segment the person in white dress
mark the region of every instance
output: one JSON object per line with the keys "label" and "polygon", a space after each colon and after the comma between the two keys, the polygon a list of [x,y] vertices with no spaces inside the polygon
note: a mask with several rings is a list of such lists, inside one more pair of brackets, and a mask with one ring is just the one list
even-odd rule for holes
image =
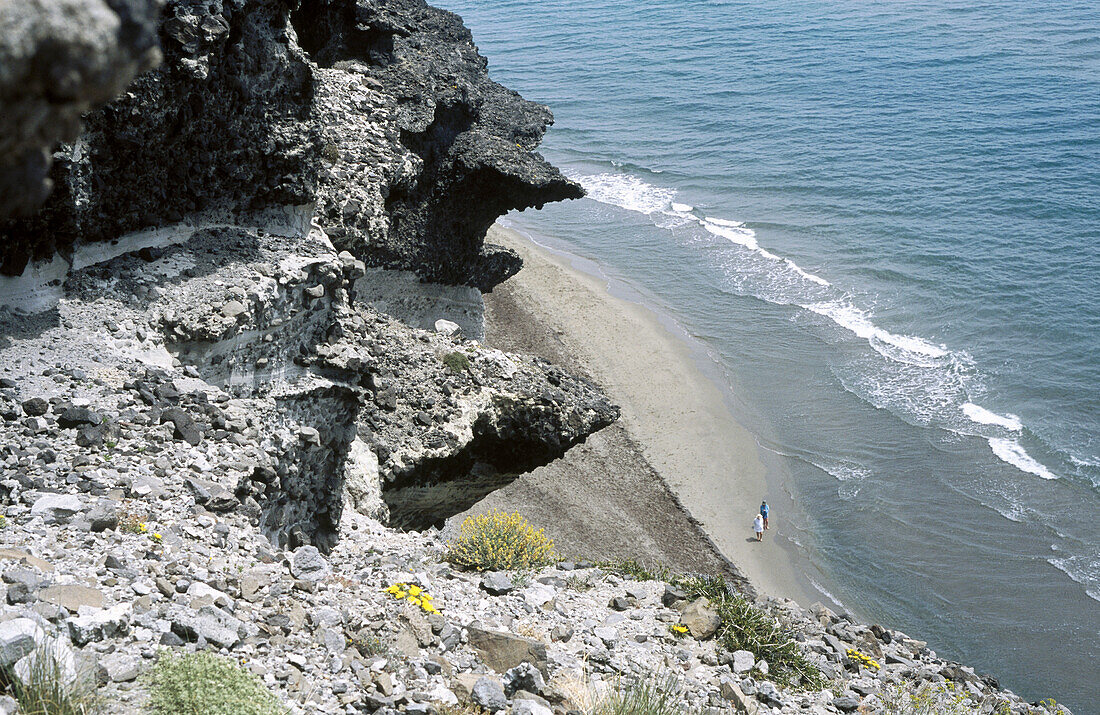
{"label": "person in white dress", "polygon": [[758,513],[754,518],[753,527],[757,541],[762,541],[764,529],[764,524],[762,515]]}

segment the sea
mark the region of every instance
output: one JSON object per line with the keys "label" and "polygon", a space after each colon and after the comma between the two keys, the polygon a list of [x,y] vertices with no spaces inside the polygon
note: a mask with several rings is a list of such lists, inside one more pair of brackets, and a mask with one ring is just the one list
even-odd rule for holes
{"label": "sea", "polygon": [[757,436],[768,467],[776,543],[788,548],[822,602],[928,641],[937,654],[974,666],[1028,699],[1053,697],[1080,713],[1100,713],[1100,7],[1096,0],[969,2],[622,0],[434,0],[463,17],[497,81],[551,107],[557,120],[540,151],[588,191],[587,198],[507,216],[502,222],[556,249],[597,262],[606,275],[673,320],[703,349],[739,417]]}

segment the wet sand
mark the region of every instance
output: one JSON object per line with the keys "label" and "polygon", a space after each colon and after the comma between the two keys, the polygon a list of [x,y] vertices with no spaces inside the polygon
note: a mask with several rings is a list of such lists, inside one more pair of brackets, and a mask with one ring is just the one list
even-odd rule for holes
{"label": "wet sand", "polygon": [[618,558],[634,555],[682,570],[712,571],[726,558],[746,577],[758,593],[806,602],[813,599],[784,550],[768,539],[756,544],[751,531],[752,518],[766,490],[765,473],[753,435],[733,419],[719,387],[701,372],[688,345],[668,330],[656,314],[644,306],[610,295],[606,281],[572,265],[569,257],[541,248],[519,234],[495,225],[486,240],[513,248],[525,259],[522,271],[485,297],[485,342],[492,346],[540,355],[597,382],[623,411],[618,424],[594,436],[556,462],[529,474],[490,496],[477,509],[492,507],[519,509],[555,537],[564,553],[605,551],[596,555]]}

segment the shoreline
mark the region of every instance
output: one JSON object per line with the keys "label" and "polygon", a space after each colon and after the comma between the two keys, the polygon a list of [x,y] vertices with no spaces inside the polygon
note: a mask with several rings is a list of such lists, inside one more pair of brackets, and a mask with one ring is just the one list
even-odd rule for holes
{"label": "shoreline", "polygon": [[[805,606],[821,598],[770,529],[759,545],[751,536],[751,521],[761,498],[776,487],[768,484],[755,436],[734,419],[721,387],[701,369],[699,357],[685,339],[669,329],[668,320],[646,306],[614,295],[605,279],[580,266],[576,257],[541,246],[522,234],[498,224],[491,227],[487,240],[515,249],[525,261],[521,272],[485,296],[486,343],[496,348],[528,350],[593,379],[623,411],[617,427],[625,432],[638,457],[651,467],[669,494],[669,508],[680,510],[697,528],[696,541],[705,541],[740,572],[759,595],[791,599]],[[522,501],[503,490],[481,505],[508,508]],[[626,516],[643,525],[651,519],[652,509],[642,503]],[[516,334],[532,331],[531,324],[540,324],[542,340]],[[556,349],[545,344],[549,334]]]}

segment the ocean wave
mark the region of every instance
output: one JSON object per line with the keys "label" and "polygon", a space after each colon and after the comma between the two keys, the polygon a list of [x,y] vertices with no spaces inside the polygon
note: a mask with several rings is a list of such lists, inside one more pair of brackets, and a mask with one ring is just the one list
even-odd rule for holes
{"label": "ocean wave", "polygon": [[844,604],[834,595],[810,576],[805,577],[815,589],[843,610],[847,610]]}
{"label": "ocean wave", "polygon": [[1073,581],[1085,587],[1086,594],[1094,600],[1100,601],[1100,562],[1095,558],[1078,555],[1077,556],[1053,557],[1046,561],[1064,573]]}
{"label": "ocean wave", "polygon": [[1022,430],[1023,425],[1019,417],[1013,414],[999,415],[971,402],[967,402],[961,406],[961,410],[969,419],[978,424],[993,425],[999,426],[1011,431],[1018,432]]}
{"label": "ocean wave", "polygon": [[1022,446],[1015,440],[1011,439],[991,437],[988,442],[993,452],[998,458],[1024,472],[1030,473],[1045,479],[1051,480],[1058,479],[1056,475],[1028,454]]}
{"label": "ocean wave", "polygon": [[590,199],[640,213],[649,214],[671,210],[672,200],[676,194],[675,190],[657,187],[628,174],[616,173],[605,173],[593,175],[579,175],[566,172],[567,177],[582,184]]}
{"label": "ocean wave", "polygon": [[919,337],[896,334],[878,327],[871,320],[866,312],[843,299],[802,305],[804,309],[830,319],[839,326],[868,341],[872,348],[888,359],[926,367],[935,365],[935,361],[947,356],[949,352],[945,347],[935,345]]}
{"label": "ocean wave", "polygon": [[[690,223],[749,252],[736,257],[727,274],[736,287],[768,302],[796,307],[822,317],[864,341],[887,363],[874,367],[864,362],[865,373],[847,382],[857,387],[856,394],[874,405],[924,425],[936,426],[959,435],[986,438],[996,457],[1020,470],[1049,480],[1059,477],[1032,456],[1015,440],[975,433],[966,425],[981,424],[1021,433],[1024,422],[1014,414],[997,414],[968,400],[975,377],[972,358],[964,351],[954,350],[918,336],[896,333],[876,325],[870,312],[853,303],[850,297],[839,293],[828,280],[802,269],[796,262],[761,247],[755,231],[740,221],[705,215],[695,206],[681,201],[676,190],[653,185],[627,172],[582,173],[566,171],[567,176],[584,186],[590,199],[648,216],[657,227],[671,230]],[[859,491],[859,479],[837,477],[847,483],[842,489]],[[836,477],[837,470],[825,469]]]}

